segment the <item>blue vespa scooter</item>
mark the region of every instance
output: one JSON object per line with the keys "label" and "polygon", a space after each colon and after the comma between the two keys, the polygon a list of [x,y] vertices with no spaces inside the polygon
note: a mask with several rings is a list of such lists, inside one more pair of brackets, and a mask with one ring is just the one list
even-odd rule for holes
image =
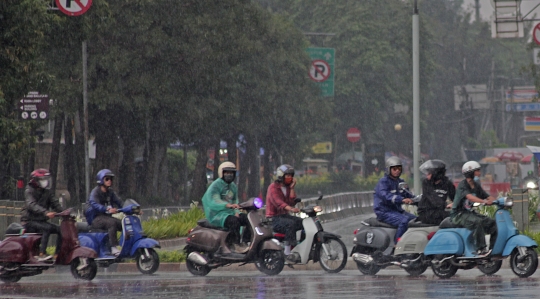
{"label": "blue vespa scooter", "polygon": [[140,219],[136,216],[141,214],[140,206],[134,199],[127,199],[119,212],[123,212],[125,216],[122,220],[122,230],[119,242],[122,248],[118,256],[112,255],[110,251],[110,245],[107,231],[89,229],[88,225],[79,223],[78,227],[79,231],[79,241],[81,245],[91,248],[97,252],[99,257],[95,259],[98,266],[107,267],[111,264],[120,262],[125,259],[135,259],[139,271],[144,274],[153,274],[159,267],[159,257],[154,248],[161,248],[158,241],[146,237],[143,233],[142,227]]}
{"label": "blue vespa scooter", "polygon": [[513,272],[518,276],[522,278],[528,277],[535,273],[538,265],[538,257],[534,248],[538,246],[536,242],[527,236],[520,234],[514,223],[508,210],[513,204],[511,197],[502,197],[492,203],[497,206],[495,217],[498,233],[493,249],[490,255],[483,257],[478,257],[474,255],[475,248],[472,242],[472,231],[454,224],[447,218],[441,223],[437,232],[428,243],[424,250],[425,259],[431,260],[432,271],[440,278],[450,278],[460,269],[473,269],[476,265],[485,275],[491,275],[497,272],[501,267],[503,259],[510,256],[510,265]]}

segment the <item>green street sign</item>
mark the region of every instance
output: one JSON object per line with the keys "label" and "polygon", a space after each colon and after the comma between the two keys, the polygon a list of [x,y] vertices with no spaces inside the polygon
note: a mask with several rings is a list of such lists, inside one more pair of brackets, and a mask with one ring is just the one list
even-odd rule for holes
{"label": "green street sign", "polygon": [[309,75],[310,79],[317,83],[321,87],[322,95],[325,96],[334,96],[334,84],[335,62],[335,49],[331,48],[307,48],[307,51],[311,59],[311,66],[309,71]]}

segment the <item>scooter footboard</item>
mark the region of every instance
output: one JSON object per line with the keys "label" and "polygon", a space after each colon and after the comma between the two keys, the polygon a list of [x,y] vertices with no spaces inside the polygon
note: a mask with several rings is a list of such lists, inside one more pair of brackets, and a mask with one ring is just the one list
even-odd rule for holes
{"label": "scooter footboard", "polygon": [[155,240],[150,238],[146,238],[138,240],[134,243],[130,253],[131,256],[134,256],[138,249],[143,248],[161,248],[161,247],[158,241]]}
{"label": "scooter footboard", "polygon": [[425,256],[440,254],[453,254],[462,255],[465,249],[465,245],[462,240],[462,238],[456,231],[449,229],[447,230],[439,230],[428,243],[425,248],[424,253]]}
{"label": "scooter footboard", "polygon": [[513,250],[517,247],[538,247],[538,244],[533,240],[529,237],[524,235],[516,235],[512,237],[507,241],[503,251],[503,256],[507,256],[511,254]]}

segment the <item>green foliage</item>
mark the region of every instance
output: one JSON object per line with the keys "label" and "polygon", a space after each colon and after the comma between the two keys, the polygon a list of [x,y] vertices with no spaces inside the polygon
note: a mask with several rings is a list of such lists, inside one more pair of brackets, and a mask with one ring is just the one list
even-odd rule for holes
{"label": "green foliage", "polygon": [[186,258],[186,256],[184,252],[175,250],[176,251],[160,250],[155,251],[158,253],[160,260],[161,263],[174,263],[185,262]]}
{"label": "green foliage", "polygon": [[204,210],[194,206],[188,210],[172,214],[169,217],[157,219],[152,219],[142,222],[143,230],[148,237],[156,239],[168,239],[187,236],[188,231],[196,226],[197,221],[204,218]]}

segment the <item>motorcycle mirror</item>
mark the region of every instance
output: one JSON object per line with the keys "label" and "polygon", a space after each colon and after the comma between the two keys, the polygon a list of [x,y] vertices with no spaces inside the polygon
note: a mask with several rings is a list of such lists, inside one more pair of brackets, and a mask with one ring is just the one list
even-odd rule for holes
{"label": "motorcycle mirror", "polygon": [[408,184],[405,182],[400,182],[398,186],[398,187],[400,190],[404,190],[409,188]]}
{"label": "motorcycle mirror", "polygon": [[323,195],[321,191],[318,191],[319,198],[318,199],[318,200],[322,200],[323,196]]}

